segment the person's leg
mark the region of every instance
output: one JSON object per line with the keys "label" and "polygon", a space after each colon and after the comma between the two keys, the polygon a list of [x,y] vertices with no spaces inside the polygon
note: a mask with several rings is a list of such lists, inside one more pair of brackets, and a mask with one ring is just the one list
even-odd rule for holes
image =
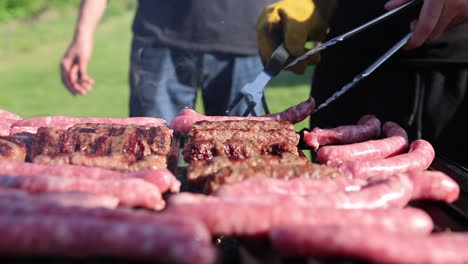
{"label": "person's leg", "polygon": [[[224,115],[228,105],[233,101],[245,84],[254,80],[257,75],[262,71],[263,66],[258,56],[232,56],[216,54],[205,54],[203,57],[203,65],[201,82],[202,92],[205,110],[205,114],[210,115]],[[239,116],[243,114],[247,107],[245,100],[242,100],[230,114],[231,115]],[[262,106],[259,104],[254,108],[256,115],[261,115]]]}
{"label": "person's leg", "polygon": [[146,47],[138,43],[133,42],[132,49],[130,73],[130,116],[150,116],[163,118],[170,122],[179,112],[183,107],[193,107],[195,101],[196,91],[196,80],[197,58],[192,54],[166,48],[160,48]]}

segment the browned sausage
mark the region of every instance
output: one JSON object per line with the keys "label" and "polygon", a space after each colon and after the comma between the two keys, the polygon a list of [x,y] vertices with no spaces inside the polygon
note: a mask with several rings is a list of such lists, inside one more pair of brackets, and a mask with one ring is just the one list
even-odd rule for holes
{"label": "browned sausage", "polygon": [[335,128],[327,129],[315,128],[310,132],[304,131],[304,139],[307,145],[311,147],[315,150],[319,149],[319,147],[324,145],[347,144],[352,143],[359,142],[379,137],[380,133],[380,128],[381,124],[379,119],[372,115],[365,115],[359,120],[357,125],[340,126]]}

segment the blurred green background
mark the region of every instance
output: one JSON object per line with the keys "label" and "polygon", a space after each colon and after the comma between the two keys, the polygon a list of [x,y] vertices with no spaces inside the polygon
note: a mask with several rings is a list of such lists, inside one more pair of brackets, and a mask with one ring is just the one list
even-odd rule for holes
{"label": "blurred green background", "polygon": [[[0,108],[16,113],[25,118],[36,116],[52,115],[111,117],[128,117],[128,83],[127,78],[131,33],[131,24],[136,3],[135,0],[110,1],[107,10],[96,31],[93,55],[89,67],[89,73],[96,81],[93,91],[86,96],[71,96],[61,83],[59,72],[59,62],[71,40],[78,13],[79,0],[0,0]],[[285,72],[273,79],[266,89],[266,95],[271,112],[277,112],[305,100],[309,94],[309,82],[312,69],[303,76]],[[295,126],[299,130],[308,126],[308,119]],[[198,102],[196,110],[203,112]]]}

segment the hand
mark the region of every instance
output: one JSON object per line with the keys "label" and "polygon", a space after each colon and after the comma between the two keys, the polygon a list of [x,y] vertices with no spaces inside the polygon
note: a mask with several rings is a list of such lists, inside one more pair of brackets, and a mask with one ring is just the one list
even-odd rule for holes
{"label": "hand", "polygon": [[63,83],[70,92],[74,95],[78,94],[85,95],[92,90],[92,87],[95,81],[87,74],[87,67],[91,57],[92,51],[92,38],[83,38],[79,40],[77,38],[72,42],[61,61],[61,78]]}
{"label": "hand", "polygon": [[[260,56],[264,65],[270,60],[272,52],[283,42],[293,58],[303,54],[308,50],[304,47],[307,41],[321,41],[325,38],[330,18],[335,6],[335,0],[282,0],[266,7],[258,19],[256,27]],[[319,62],[319,56],[313,56],[288,69],[296,73],[304,73],[307,65]]]}
{"label": "hand", "polygon": [[[410,26],[413,33],[413,35],[411,39],[405,47],[407,49],[411,49],[419,47],[426,41],[433,41],[440,37],[447,28],[457,25],[467,20],[468,20],[468,0],[424,0],[424,3],[418,19],[412,22]],[[390,10],[395,8],[410,1],[411,0],[391,0],[384,5],[386,9]]]}

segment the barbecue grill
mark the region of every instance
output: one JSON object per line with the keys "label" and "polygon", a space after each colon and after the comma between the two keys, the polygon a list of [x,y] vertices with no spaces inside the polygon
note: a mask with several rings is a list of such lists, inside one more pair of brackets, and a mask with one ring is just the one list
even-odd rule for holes
{"label": "barbecue grill", "polygon": [[[437,154],[429,169],[440,171],[446,173],[460,185],[460,195],[457,201],[451,204],[441,202],[429,201],[413,201],[408,205],[425,210],[432,218],[434,222],[434,232],[454,231],[452,232],[468,231],[468,169],[444,156]],[[279,264],[288,263],[313,263],[320,264],[324,263],[343,264],[352,264],[365,263],[361,261],[337,258],[332,260],[328,259],[324,261],[308,258],[286,258],[278,255],[269,248],[265,241],[245,239],[241,239],[230,237],[217,237],[214,241],[220,250],[221,253],[219,263],[233,264],[256,263],[275,263]],[[183,160],[182,155],[182,150],[187,139],[185,135],[177,135],[175,138],[177,142],[178,149],[177,176],[182,182],[182,186],[188,186],[186,176],[186,164]],[[304,151],[309,150],[302,138],[303,130],[298,133],[302,136],[298,146],[300,155],[305,157]],[[193,191],[195,190],[181,189],[181,191]]]}
{"label": "barbecue grill", "polygon": [[[304,264],[309,263],[320,264],[324,263],[341,264],[354,264],[367,263],[362,261],[339,258],[333,259],[321,260],[312,258],[288,257],[282,257],[267,249],[268,246],[261,243],[265,241],[244,241],[230,237],[218,237],[215,241],[221,252],[219,263],[233,264],[256,263],[260,264],[267,263],[273,263],[280,264],[293,263]],[[435,226],[434,232],[453,231],[455,232],[468,230],[468,216],[464,211],[468,206],[468,198],[465,187],[458,200],[452,204],[448,204],[436,202],[412,202],[411,206],[423,209],[433,218]],[[434,164],[434,170],[437,165],[438,168],[447,169],[447,173],[455,179],[459,179],[467,180],[468,172],[465,168],[451,162],[438,157]],[[253,248],[252,244],[258,248]],[[449,174],[448,170],[453,173]]]}
{"label": "barbecue grill", "polygon": [[[434,232],[453,231],[455,232],[468,230],[468,169],[460,165],[441,155],[437,155],[430,169],[441,171],[452,177],[461,187],[460,197],[457,201],[451,204],[424,201],[418,202],[413,202],[409,205],[425,210],[433,219],[435,225]],[[275,254],[263,240],[228,237],[216,237],[213,242],[219,250],[220,254],[218,264],[271,263],[341,263],[364,263],[360,261],[345,259],[328,259],[325,261],[317,259],[305,258],[285,258]],[[0,263],[91,263],[95,264],[100,263],[140,263],[108,256],[73,259],[58,257],[43,256],[43,257],[26,258],[16,257],[4,257],[0,258]],[[177,176],[182,183],[183,187],[181,191],[188,191],[187,186],[186,172],[187,164],[184,162],[182,152],[186,139],[185,135],[176,134],[172,143],[168,159],[168,166]],[[303,151],[307,150],[304,144],[299,144],[299,154],[305,156]]]}

